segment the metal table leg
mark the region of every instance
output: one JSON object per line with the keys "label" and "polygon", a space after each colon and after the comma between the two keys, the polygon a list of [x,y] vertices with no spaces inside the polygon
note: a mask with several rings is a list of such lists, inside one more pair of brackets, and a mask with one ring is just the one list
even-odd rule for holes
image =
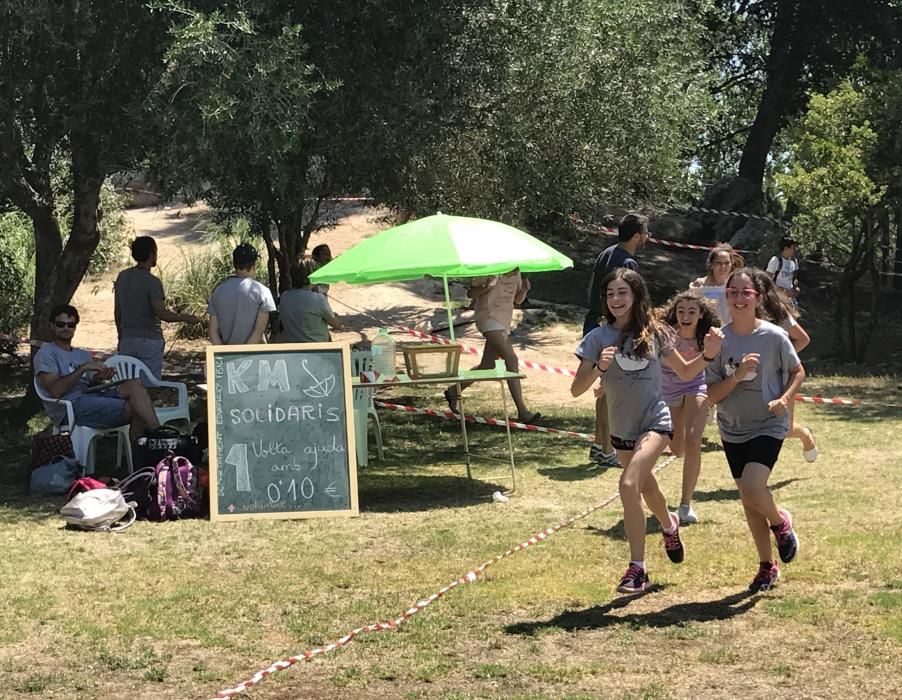
{"label": "metal table leg", "polygon": [[505,418],[505,423],[509,457],[511,477],[511,487],[508,493],[513,493],[516,489],[516,485],[515,468],[510,423],[507,410],[506,389],[506,380],[498,381],[501,392],[503,411],[503,415]]}

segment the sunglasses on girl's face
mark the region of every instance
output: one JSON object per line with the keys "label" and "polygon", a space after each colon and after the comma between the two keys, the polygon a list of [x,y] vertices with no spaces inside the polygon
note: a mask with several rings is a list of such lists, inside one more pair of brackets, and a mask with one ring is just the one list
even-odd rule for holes
{"label": "sunglasses on girl's face", "polygon": [[755,290],[750,288],[739,289],[731,288],[726,288],[725,293],[727,298],[735,299],[741,296],[743,299],[750,300],[756,297],[759,293]]}
{"label": "sunglasses on girl's face", "polygon": [[54,323],[57,328],[63,328],[67,327],[73,329],[77,327],[78,322],[69,322],[55,321]]}

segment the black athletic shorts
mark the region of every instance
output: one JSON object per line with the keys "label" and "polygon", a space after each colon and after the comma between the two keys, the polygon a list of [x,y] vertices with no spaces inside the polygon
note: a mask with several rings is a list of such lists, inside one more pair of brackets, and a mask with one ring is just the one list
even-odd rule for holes
{"label": "black athletic shorts", "polygon": [[758,436],[748,441],[740,443],[722,442],[733,478],[740,479],[746,464],[753,462],[763,464],[771,470],[777,461],[784,440],[766,436]]}
{"label": "black athletic shorts", "polygon": [[[624,440],[616,436],[611,435],[611,441],[612,445],[615,450],[628,451],[633,451],[638,441],[639,440]],[[668,431],[652,430],[651,432],[656,432],[660,434],[665,435],[672,440],[673,436],[673,431]]]}

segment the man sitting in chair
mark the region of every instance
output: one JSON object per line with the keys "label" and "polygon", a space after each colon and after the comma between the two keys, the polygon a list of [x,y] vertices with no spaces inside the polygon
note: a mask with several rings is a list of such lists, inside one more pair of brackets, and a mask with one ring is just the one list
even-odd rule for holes
{"label": "man sitting in chair", "polygon": [[[52,342],[44,344],[34,356],[34,370],[36,378],[47,394],[54,399],[71,401],[76,425],[102,429],[107,429],[129,424],[130,437],[133,441],[142,435],[145,429],[160,427],[148,393],[140,379],[129,379],[104,389],[88,390],[111,379],[115,369],[93,358],[88,351],[72,347],[72,341],[79,318],[77,310],[71,305],[56,305],[50,313]],[[45,402],[45,410],[57,426],[66,420],[66,408],[54,402]]]}

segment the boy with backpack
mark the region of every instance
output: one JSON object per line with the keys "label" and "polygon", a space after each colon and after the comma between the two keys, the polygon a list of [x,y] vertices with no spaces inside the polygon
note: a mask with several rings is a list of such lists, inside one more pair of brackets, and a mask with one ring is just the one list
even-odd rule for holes
{"label": "boy with backpack", "polygon": [[779,243],[780,252],[778,256],[773,256],[767,264],[766,270],[774,280],[780,294],[788,304],[795,308],[798,294],[798,286],[796,278],[799,267],[797,260],[798,252],[798,243],[789,236],[783,236]]}

